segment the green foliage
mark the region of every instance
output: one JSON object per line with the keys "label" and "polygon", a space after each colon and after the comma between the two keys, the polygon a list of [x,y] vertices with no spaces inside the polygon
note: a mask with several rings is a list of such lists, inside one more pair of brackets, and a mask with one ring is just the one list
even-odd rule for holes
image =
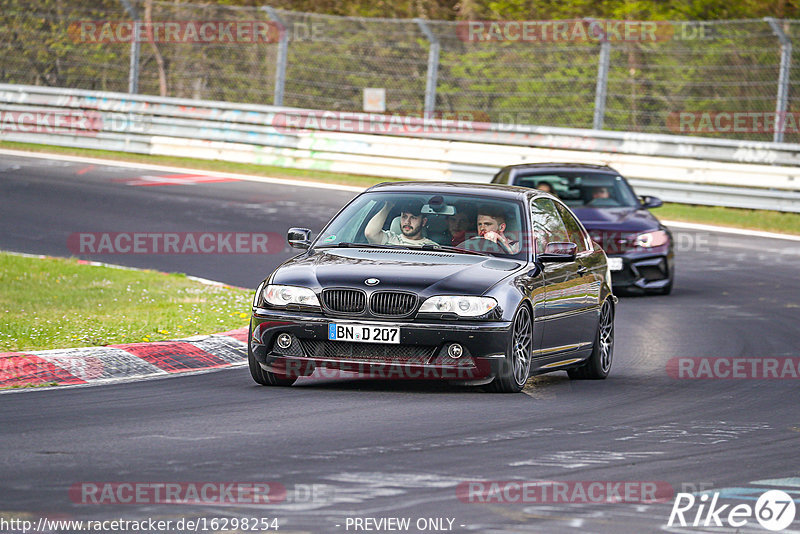
{"label": "green foliage", "polygon": [[[592,126],[599,47],[598,42],[467,42],[459,32],[459,22],[474,20],[554,20],[590,17],[601,19],[662,21],[668,35],[656,42],[616,42],[612,44],[605,122],[606,129],[660,133],[692,133],[671,130],[670,116],[682,111],[769,111],[775,108],[780,48],[764,16],[800,17],[800,0],[743,0],[735,3],[728,0],[570,0],[402,0],[279,0],[267,3],[279,9],[290,35],[284,106],[350,111],[361,109],[364,87],[384,87],[387,92],[388,113],[419,113],[423,106],[430,43],[411,17],[427,18],[441,44],[436,109],[443,112],[468,112],[478,119],[526,124],[588,128]],[[131,44],[127,43],[92,43],[76,38],[75,24],[81,21],[130,20],[120,0],[99,0],[89,3],[78,0],[5,0],[0,15],[0,82],[127,92]],[[156,45],[164,60],[168,96],[197,99],[263,104],[273,103],[278,47],[277,43],[161,43]],[[153,21],[268,21],[260,0],[224,0],[210,4],[176,2],[153,2]],[[159,95],[159,79],[155,53],[150,43],[141,43],[139,93]],[[800,55],[795,54],[790,93],[790,112],[794,110]],[[714,134],[734,138],[769,141],[772,133]],[[296,28],[319,29],[313,40],[297,36]],[[785,22],[784,29],[796,39],[792,30],[800,24]],[[141,15],[144,0],[135,0],[134,5]],[[799,134],[789,134],[785,140],[796,143]],[[382,19],[329,17],[386,17]],[[751,19],[719,22],[715,19]],[[675,21],[711,21],[707,24]]]}

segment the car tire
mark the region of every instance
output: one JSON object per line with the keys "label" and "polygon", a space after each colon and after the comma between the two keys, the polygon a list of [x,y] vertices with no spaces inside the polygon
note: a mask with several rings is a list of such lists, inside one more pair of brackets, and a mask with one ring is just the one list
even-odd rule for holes
{"label": "car tire", "polygon": [[585,363],[579,367],[567,370],[569,378],[574,380],[587,379],[605,379],[609,374],[613,358],[614,338],[614,309],[610,300],[606,299],[602,304],[592,353]]}
{"label": "car tire", "polygon": [[670,275],[669,282],[662,288],[656,291],[656,294],[663,295],[668,295],[672,292],[673,284],[673,275]]}
{"label": "car tire", "polygon": [[671,282],[663,288],[659,289],[655,293],[659,295],[668,295],[671,293],[672,289],[672,282]]}
{"label": "car tire", "polygon": [[673,268],[668,268],[668,283],[664,287],[650,291],[649,294],[660,295],[668,295],[672,292],[674,279],[674,273]]}
{"label": "car tire", "polygon": [[517,311],[512,322],[511,333],[500,373],[487,387],[490,392],[501,393],[516,393],[523,389],[529,375],[531,362],[533,334],[533,325],[529,308],[523,304]]}
{"label": "car tire", "polygon": [[253,354],[250,341],[252,337],[252,324],[249,329],[248,340],[248,362],[251,375],[254,381],[258,384],[264,386],[292,386],[295,382],[297,378],[291,378],[278,374],[263,370]]}

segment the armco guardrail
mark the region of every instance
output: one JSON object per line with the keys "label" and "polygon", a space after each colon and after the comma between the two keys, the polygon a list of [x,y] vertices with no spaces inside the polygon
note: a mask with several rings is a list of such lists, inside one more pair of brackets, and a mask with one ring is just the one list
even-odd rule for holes
{"label": "armco guardrail", "polygon": [[736,141],[469,122],[459,126],[443,121],[404,118],[366,113],[341,113],[78,90],[0,84],[0,139],[66,146],[210,159],[401,178],[486,182],[503,165],[528,162],[563,161],[609,164],[631,179],[641,194],[656,194],[669,201],[800,212],[800,145]]}

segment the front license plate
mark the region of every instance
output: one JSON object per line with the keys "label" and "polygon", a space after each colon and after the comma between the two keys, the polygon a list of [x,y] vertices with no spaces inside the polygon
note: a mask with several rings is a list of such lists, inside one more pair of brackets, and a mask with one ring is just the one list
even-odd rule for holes
{"label": "front license plate", "polygon": [[621,257],[608,257],[608,266],[611,271],[619,271],[623,269],[623,261]]}
{"label": "front license plate", "polygon": [[366,325],[329,323],[328,328],[328,340],[375,343],[396,344],[400,344],[400,327],[394,327],[372,326]]}

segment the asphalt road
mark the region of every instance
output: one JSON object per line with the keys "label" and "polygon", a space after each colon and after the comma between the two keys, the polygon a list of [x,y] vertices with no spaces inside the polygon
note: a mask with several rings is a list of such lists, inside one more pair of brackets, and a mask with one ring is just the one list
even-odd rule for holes
{"label": "asphalt road", "polygon": [[[388,532],[393,524],[357,523],[356,519],[410,518],[410,532],[727,532],[726,528],[667,527],[675,492],[707,489],[719,492],[719,503],[751,505],[765,489],[784,489],[800,504],[800,380],[773,380],[675,379],[666,371],[669,360],[680,357],[798,357],[800,292],[797,279],[800,242],[701,232],[678,232],[677,281],[671,297],[622,297],[618,307],[615,356],[611,375],[606,381],[572,382],[561,372],[531,380],[523,395],[498,395],[436,383],[304,379],[289,389],[256,387],[245,368],[112,386],[29,391],[0,395],[0,517],[93,519],[277,518],[282,532]],[[69,256],[68,237],[77,232],[274,232],[281,235],[292,225],[318,230],[354,193],[239,181],[188,185],[128,186],[152,171],[0,156],[0,249]],[[287,497],[273,504],[86,504],[68,490],[119,482],[155,483],[222,482],[281,483]],[[661,503],[582,503],[576,493],[549,503],[521,502],[509,493],[481,503],[458,494],[457,489],[481,481],[580,481],[653,482],[671,491]],[[251,288],[292,252],[272,254],[84,255],[86,259],[187,273]],[[752,516],[740,531],[764,532]],[[684,515],[690,523],[698,509],[694,507]],[[787,531],[800,531],[800,516]]]}

